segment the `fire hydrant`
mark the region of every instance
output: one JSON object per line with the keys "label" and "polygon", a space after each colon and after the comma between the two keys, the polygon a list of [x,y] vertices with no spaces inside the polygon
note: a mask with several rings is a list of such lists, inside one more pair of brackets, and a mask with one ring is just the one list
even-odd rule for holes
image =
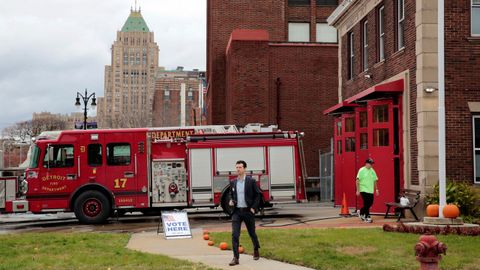
{"label": "fire hydrant", "polygon": [[420,235],[419,242],[415,245],[414,249],[415,249],[416,258],[420,263],[420,270],[439,270],[438,263],[441,259],[441,255],[442,253],[446,255],[447,246],[443,243],[438,241],[434,235]]}

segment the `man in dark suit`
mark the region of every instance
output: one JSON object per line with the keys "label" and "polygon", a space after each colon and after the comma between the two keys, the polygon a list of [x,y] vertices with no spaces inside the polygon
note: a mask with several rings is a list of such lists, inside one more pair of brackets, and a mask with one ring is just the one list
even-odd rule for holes
{"label": "man in dark suit", "polygon": [[253,243],[254,249],[253,259],[258,260],[260,256],[259,251],[260,245],[255,230],[255,214],[259,206],[262,193],[255,181],[251,176],[247,176],[245,171],[247,166],[246,162],[242,160],[236,162],[236,170],[239,177],[230,183],[230,200],[229,205],[233,207],[234,205],[234,211],[232,217],[232,245],[234,257],[228,265],[233,266],[239,264],[239,242],[241,223],[243,221],[247,228],[250,237]]}

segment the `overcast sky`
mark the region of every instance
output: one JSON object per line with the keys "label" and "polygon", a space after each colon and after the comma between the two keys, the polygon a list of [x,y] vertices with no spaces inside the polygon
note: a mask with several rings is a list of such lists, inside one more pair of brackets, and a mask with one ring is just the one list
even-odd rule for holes
{"label": "overcast sky", "polygon": [[[110,65],[111,57],[110,49],[116,37],[116,32],[120,30],[130,13],[130,8],[135,5],[135,0],[0,0],[0,130],[16,122],[31,119],[33,112],[48,111],[54,113],[68,113],[77,111],[74,105],[77,90],[83,92],[85,88],[103,97],[104,87],[104,65]],[[206,59],[206,0],[138,0],[142,14],[160,49],[159,65],[171,69],[182,66],[189,70],[196,68],[204,70]]]}

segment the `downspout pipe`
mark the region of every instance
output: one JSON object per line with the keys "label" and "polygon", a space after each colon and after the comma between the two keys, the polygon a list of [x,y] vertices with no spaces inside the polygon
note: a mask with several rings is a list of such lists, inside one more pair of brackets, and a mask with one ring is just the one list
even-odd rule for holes
{"label": "downspout pipe", "polygon": [[276,86],[277,97],[276,104],[276,120],[278,128],[280,128],[281,116],[280,112],[281,112],[280,102],[281,98],[281,81],[279,77],[277,77],[275,82]]}

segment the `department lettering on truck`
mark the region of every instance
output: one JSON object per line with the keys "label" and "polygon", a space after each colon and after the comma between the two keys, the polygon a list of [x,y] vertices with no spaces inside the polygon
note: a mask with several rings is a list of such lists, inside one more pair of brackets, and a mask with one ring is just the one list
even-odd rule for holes
{"label": "department lettering on truck", "polygon": [[235,126],[217,126],[205,126],[162,128],[147,128],[104,130],[74,130],[50,132],[41,135],[30,149],[30,164],[24,181],[17,181],[13,178],[0,178],[0,190],[6,190],[0,197],[0,212],[22,212],[29,211],[36,213],[72,211],[82,223],[93,224],[104,222],[116,212],[121,213],[137,211],[156,211],[166,208],[182,209],[192,207],[214,207],[221,206],[228,215],[233,212],[228,203],[229,199],[229,183],[235,176],[235,161],[244,160],[249,164],[247,173],[256,179],[263,193],[263,205],[268,206],[281,201],[303,202],[305,197],[302,138],[304,134],[293,131],[277,131],[273,128],[267,131],[253,132],[246,130],[239,131]]}

